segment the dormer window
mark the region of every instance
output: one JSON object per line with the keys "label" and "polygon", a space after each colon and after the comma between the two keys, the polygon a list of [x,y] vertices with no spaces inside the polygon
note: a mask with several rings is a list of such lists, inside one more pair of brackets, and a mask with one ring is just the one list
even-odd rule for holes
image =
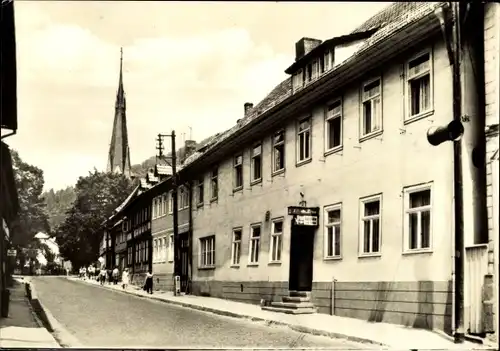
{"label": "dormer window", "polygon": [[300,69],[293,75],[293,89],[296,90],[297,90],[303,87],[304,83],[305,83],[303,75],[303,71],[304,70]]}
{"label": "dormer window", "polygon": [[323,68],[323,72],[326,72],[333,68],[333,58],[332,51],[329,50],[325,52],[323,58],[323,64],[324,64]]}

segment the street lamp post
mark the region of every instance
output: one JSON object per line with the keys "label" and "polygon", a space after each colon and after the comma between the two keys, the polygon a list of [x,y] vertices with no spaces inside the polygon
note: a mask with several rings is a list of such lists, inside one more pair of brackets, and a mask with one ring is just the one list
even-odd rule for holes
{"label": "street lamp post", "polygon": [[174,249],[174,270],[173,274],[174,284],[174,295],[177,295],[177,287],[176,276],[179,276],[178,238],[178,201],[177,190],[178,186],[177,181],[177,158],[176,156],[175,131],[172,131],[170,135],[166,134],[158,134],[158,142],[159,158],[164,160],[168,162],[163,154],[163,137],[171,137],[171,162],[170,166],[172,167],[172,186],[173,208],[172,210],[173,214],[173,225],[174,239],[173,243]]}

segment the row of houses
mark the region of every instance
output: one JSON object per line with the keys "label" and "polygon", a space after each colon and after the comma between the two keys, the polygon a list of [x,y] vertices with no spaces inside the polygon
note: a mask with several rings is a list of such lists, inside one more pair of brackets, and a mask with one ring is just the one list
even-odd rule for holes
{"label": "row of houses", "polygon": [[[187,141],[185,158],[178,165],[177,186],[174,190],[171,166],[158,164],[105,224],[102,251],[108,264],[131,269],[133,283],[142,283],[147,270],[154,272],[156,289],[174,290],[174,266],[180,278],[181,292],[256,303],[263,299],[273,303],[262,308],[286,312],[289,308],[433,329],[454,330],[453,270],[454,244],[454,158],[452,142],[433,147],[425,138],[430,127],[445,125],[453,118],[453,72],[449,48],[450,3],[393,3],[351,33],[323,41],[306,37],[296,43],[296,60],[285,72],[291,76],[279,84],[258,105],[244,104],[244,115],[231,129],[213,136],[195,147],[193,141]],[[497,331],[498,271],[498,154],[500,11],[497,3],[462,5],[467,33],[463,34],[461,74],[463,172],[465,263],[465,326],[468,333],[481,334]],[[174,238],[173,195],[178,190],[178,228]]]}

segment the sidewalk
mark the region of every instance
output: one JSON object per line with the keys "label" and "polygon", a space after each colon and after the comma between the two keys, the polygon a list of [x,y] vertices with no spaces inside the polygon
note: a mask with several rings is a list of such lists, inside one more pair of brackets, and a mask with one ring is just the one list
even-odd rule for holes
{"label": "sidewalk", "polygon": [[[292,315],[260,310],[260,306],[243,303],[222,299],[190,295],[174,296],[172,292],[156,292],[151,296],[139,288],[132,285],[124,292],[120,285],[110,285],[106,283],[103,287],[112,290],[117,290],[129,294],[195,309],[238,318],[245,318],[256,321],[265,321],[270,324],[286,325],[296,331],[335,338],[371,344],[371,347],[382,348],[413,349],[488,349],[488,346],[466,342],[462,344],[455,344],[448,338],[431,331],[406,327],[387,323],[373,323],[363,320],[322,314]],[[99,285],[95,280],[83,280],[73,277],[67,279],[78,281],[83,283]]]}
{"label": "sidewalk", "polygon": [[9,318],[0,318],[0,348],[12,348],[16,347],[31,348],[60,348],[60,346],[47,329],[45,329],[32,310],[25,293],[25,288],[22,282],[14,281],[14,285],[10,290],[11,294],[10,297]]}

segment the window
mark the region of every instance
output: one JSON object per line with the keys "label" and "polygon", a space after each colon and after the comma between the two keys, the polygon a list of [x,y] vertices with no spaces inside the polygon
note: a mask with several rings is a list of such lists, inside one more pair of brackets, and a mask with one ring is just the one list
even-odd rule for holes
{"label": "window", "polygon": [[297,90],[303,87],[304,83],[303,70],[301,69],[300,68],[294,76],[293,83],[293,89],[296,90]]}
{"label": "window", "polygon": [[302,162],[307,160],[311,157],[310,153],[311,147],[311,118],[307,118],[299,122],[297,136],[297,162]]}
{"label": "window", "polygon": [[330,151],[336,149],[342,145],[342,105],[341,100],[338,100],[327,106],[325,125],[325,129],[326,151]]}
{"label": "window", "polygon": [[163,216],[163,200],[164,200],[163,196],[159,196],[161,197],[158,197],[158,215],[159,217]]}
{"label": "window", "polygon": [[313,60],[311,67],[312,65],[311,71],[312,69],[311,76],[311,80],[315,80],[318,76],[319,70],[319,63],[316,59],[314,62]]}
{"label": "window", "polygon": [[260,223],[259,225],[255,225],[251,226],[250,238],[249,259],[249,263],[251,264],[255,264],[259,262],[259,254],[260,244],[261,230]]}
{"label": "window", "polygon": [[274,134],[273,139],[273,172],[278,172],[285,169],[285,165],[285,152],[284,154],[285,142],[284,138],[285,136],[285,131],[282,130]]}
{"label": "window", "polygon": [[283,220],[279,219],[281,220],[276,220],[272,222],[270,244],[270,262],[280,262],[281,260],[282,241],[283,229]]}
{"label": "window", "polygon": [[408,105],[408,114],[407,118],[411,119],[431,110],[432,108],[431,74],[431,56],[429,51],[407,62],[407,73]]}
{"label": "window", "polygon": [[234,229],[233,232],[232,242],[231,263],[234,266],[238,266],[240,263],[241,250],[242,230],[240,229]]}
{"label": "window", "polygon": [[325,258],[335,258],[341,256],[341,205],[340,204],[325,208],[325,237],[324,241],[325,245]]}
{"label": "window", "polygon": [[363,110],[362,117],[362,137],[378,131],[381,130],[382,115],[381,106],[381,82],[379,78],[366,84],[364,84],[362,94],[362,106]]}
{"label": "window", "polygon": [[258,144],[260,145],[255,146],[252,151],[251,169],[252,175],[252,182],[256,182],[261,180],[262,176],[262,144]]}
{"label": "window", "polygon": [[[168,258],[169,262],[173,262],[174,260],[174,235],[172,234],[171,233],[169,237],[168,250],[169,250],[168,254]],[[165,243],[165,247],[167,247],[167,240],[165,237],[164,241]]]}
{"label": "window", "polygon": [[159,240],[157,239],[155,239],[154,242],[153,260],[155,262],[159,261]]}
{"label": "window", "polygon": [[326,51],[324,54],[323,62],[324,66],[324,72],[329,71],[332,67],[333,69],[333,63],[332,61],[333,55],[332,51]]}
{"label": "window", "polygon": [[215,266],[215,236],[211,236],[211,237],[200,238],[200,266],[203,267],[211,267]]}
{"label": "window", "polygon": [[173,212],[173,201],[174,203],[173,195],[173,191],[169,191],[167,195],[168,199],[168,214],[172,214]]}
{"label": "window", "polygon": [[183,186],[181,186],[180,188],[179,186],[179,191],[178,195],[179,201],[179,210],[181,210],[185,209],[189,207],[189,194],[187,189]]}
{"label": "window", "polygon": [[157,200],[155,197],[153,200],[153,218],[154,220],[157,216],[157,210],[156,206]]}
{"label": "window", "polygon": [[202,176],[197,182],[197,203],[198,205],[202,205],[204,202],[204,179]]}
{"label": "window", "polygon": [[409,188],[404,190],[405,214],[405,251],[423,250],[427,250],[431,248],[431,185],[427,185],[423,186]]}
{"label": "window", "polygon": [[361,200],[362,207],[361,212],[361,243],[362,255],[380,253],[381,235],[381,196],[377,196]]}
{"label": "window", "polygon": [[218,169],[216,168],[212,170],[211,175],[211,199],[213,200],[217,199],[218,195]]}
{"label": "window", "polygon": [[168,212],[168,206],[169,208],[168,199],[168,194],[163,194],[162,197],[163,201],[162,199],[163,204],[162,215],[166,215]]}
{"label": "window", "polygon": [[243,184],[243,156],[241,155],[236,155],[234,159],[234,187],[232,188],[236,189],[234,190],[242,188]]}

